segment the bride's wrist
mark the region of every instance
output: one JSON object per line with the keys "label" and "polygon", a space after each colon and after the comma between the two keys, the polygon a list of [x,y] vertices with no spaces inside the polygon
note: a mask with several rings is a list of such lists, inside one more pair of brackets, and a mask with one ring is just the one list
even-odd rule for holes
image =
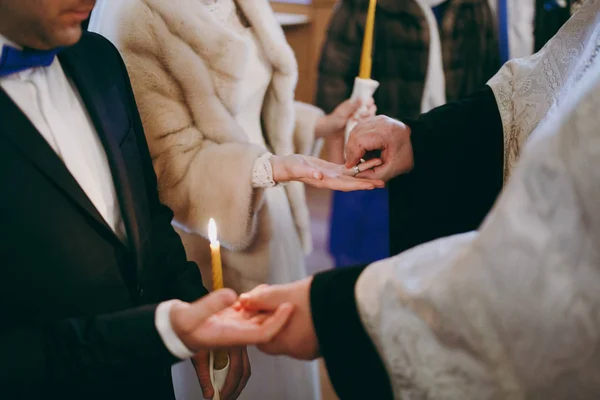
{"label": "bride's wrist", "polygon": [[283,157],[274,155],[269,160],[271,167],[273,175],[273,181],[277,184],[286,182],[286,178],[285,169],[283,163]]}

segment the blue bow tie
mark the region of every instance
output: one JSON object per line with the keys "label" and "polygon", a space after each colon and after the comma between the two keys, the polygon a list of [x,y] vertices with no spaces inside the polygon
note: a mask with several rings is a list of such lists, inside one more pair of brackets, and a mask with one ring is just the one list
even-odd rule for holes
{"label": "blue bow tie", "polygon": [[50,66],[61,49],[55,49],[44,51],[25,48],[22,51],[8,45],[4,45],[0,57],[0,77],[6,76],[12,74],[33,68],[40,67],[46,67]]}

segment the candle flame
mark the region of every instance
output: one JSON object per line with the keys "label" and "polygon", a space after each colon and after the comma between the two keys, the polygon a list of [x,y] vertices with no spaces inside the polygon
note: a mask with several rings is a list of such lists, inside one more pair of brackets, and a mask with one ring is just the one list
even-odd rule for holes
{"label": "candle flame", "polygon": [[217,229],[215,220],[212,217],[209,221],[208,229],[208,233],[209,239],[211,243],[216,243],[217,241]]}

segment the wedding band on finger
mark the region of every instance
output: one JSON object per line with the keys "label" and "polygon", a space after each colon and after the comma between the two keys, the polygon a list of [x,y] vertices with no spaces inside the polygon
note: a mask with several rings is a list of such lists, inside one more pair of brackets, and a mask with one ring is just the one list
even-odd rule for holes
{"label": "wedding band on finger", "polygon": [[357,165],[353,167],[354,172],[354,176],[356,176],[361,172],[359,166]]}

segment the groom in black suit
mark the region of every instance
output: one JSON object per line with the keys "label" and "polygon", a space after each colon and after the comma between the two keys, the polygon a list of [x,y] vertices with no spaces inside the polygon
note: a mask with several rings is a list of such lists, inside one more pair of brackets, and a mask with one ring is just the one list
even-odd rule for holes
{"label": "groom in black suit", "polygon": [[[228,308],[236,299],[235,294],[224,290],[195,301],[206,294],[197,265],[187,261],[180,239],[171,227],[172,212],[160,203],[152,163],[125,67],[116,49],[101,36],[81,32],[81,22],[87,18],[96,0],[0,0],[0,222],[0,305],[3,311],[0,326],[0,397],[4,399],[173,399],[170,364],[206,349],[269,340],[283,324],[291,309],[284,309],[263,324],[236,325],[240,330],[219,324],[237,316]],[[250,375],[245,350],[230,351],[231,366],[228,398],[236,398]],[[223,309],[230,313],[216,321],[210,316]]]}

